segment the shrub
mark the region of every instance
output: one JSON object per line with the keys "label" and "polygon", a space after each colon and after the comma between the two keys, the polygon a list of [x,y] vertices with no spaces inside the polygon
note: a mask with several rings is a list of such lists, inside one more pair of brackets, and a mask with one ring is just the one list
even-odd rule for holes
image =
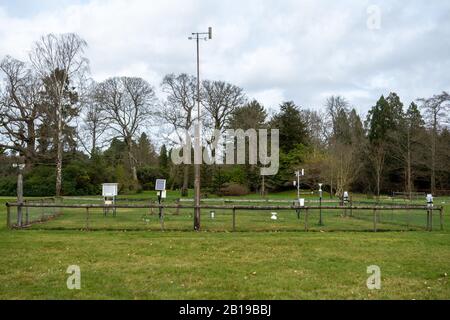
{"label": "shrub", "polygon": [[221,189],[219,195],[224,196],[241,196],[249,194],[249,191],[247,187],[239,184],[227,184],[222,188]]}

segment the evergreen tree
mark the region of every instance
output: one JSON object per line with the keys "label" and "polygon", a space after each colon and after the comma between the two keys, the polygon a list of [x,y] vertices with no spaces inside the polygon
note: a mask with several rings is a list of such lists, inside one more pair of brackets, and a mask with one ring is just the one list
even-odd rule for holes
{"label": "evergreen tree", "polygon": [[286,102],[280,105],[280,112],[274,116],[270,123],[271,129],[280,129],[280,150],[286,153],[288,153],[299,145],[309,145],[309,140],[307,127],[299,107],[297,106],[292,102]]}

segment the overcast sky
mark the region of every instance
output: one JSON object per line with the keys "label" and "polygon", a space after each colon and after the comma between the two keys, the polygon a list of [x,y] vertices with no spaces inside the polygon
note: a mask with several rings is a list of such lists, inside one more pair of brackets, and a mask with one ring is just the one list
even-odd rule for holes
{"label": "overcast sky", "polygon": [[89,47],[87,54],[91,64],[92,76],[97,82],[111,76],[141,76],[157,87],[166,73],[195,73],[195,46],[187,38],[193,31],[207,31],[208,25],[214,28],[214,40],[201,43],[202,78],[225,80],[243,87],[250,98],[256,98],[268,108],[275,109],[282,101],[291,100],[302,107],[319,109],[323,107],[326,97],[334,94],[346,97],[356,109],[365,114],[381,95],[395,90],[406,105],[419,97],[427,97],[450,88],[450,1],[443,0],[423,1],[300,0],[286,1],[241,0],[237,1],[155,0],[132,1],[118,0],[0,0],[0,58],[7,54],[26,60],[31,44],[43,34],[75,32],[88,41]]}

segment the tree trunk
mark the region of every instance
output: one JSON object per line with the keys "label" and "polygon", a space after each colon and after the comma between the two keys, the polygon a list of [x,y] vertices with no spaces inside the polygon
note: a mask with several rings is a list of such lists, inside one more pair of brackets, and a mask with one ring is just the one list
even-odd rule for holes
{"label": "tree trunk", "polygon": [[35,129],[34,120],[32,120],[27,122],[27,153],[25,159],[25,163],[27,168],[31,168],[34,159],[35,153],[36,144]]}
{"label": "tree trunk", "polygon": [[435,117],[433,127],[432,145],[431,156],[431,193],[435,195],[436,185],[436,150],[437,130],[437,119],[435,115]]}
{"label": "tree trunk", "polygon": [[412,158],[411,151],[411,137],[410,132],[408,132],[407,137],[407,168],[406,173],[407,191],[409,200],[412,200],[412,161],[411,156]]}
{"label": "tree trunk", "polygon": [[265,177],[266,176],[262,175],[262,180],[261,193],[262,197],[265,197],[266,194],[265,189]]}
{"label": "tree trunk", "polygon": [[125,137],[126,146],[127,144],[129,162],[133,181],[137,183],[138,181],[136,163],[135,158],[132,151],[132,146],[133,142],[131,137],[127,137],[126,139]]}
{"label": "tree trunk", "polygon": [[61,196],[62,186],[62,167],[63,149],[63,145],[62,124],[62,108],[61,103],[57,108],[58,133],[57,134],[57,150],[56,171],[56,197],[60,197]]}
{"label": "tree trunk", "polygon": [[94,122],[93,126],[92,137],[92,141],[91,158],[95,153],[96,155],[96,149],[97,133],[96,125]]}
{"label": "tree trunk", "polygon": [[333,199],[333,177],[331,177],[330,182],[330,199]]}
{"label": "tree trunk", "polygon": [[412,200],[412,177],[411,158],[411,152],[412,151],[408,150],[408,154],[407,169],[407,190],[409,199]]}
{"label": "tree trunk", "polygon": [[137,173],[136,163],[135,165],[134,157],[132,153],[131,148],[130,148],[128,152],[129,156],[129,159],[132,173],[132,177],[135,182],[139,181],[138,180]]}
{"label": "tree trunk", "polygon": [[186,197],[188,196],[188,192],[189,174],[189,165],[185,165],[187,164],[183,165],[184,168],[182,169],[184,170],[183,175],[183,184],[181,192],[182,197]]}

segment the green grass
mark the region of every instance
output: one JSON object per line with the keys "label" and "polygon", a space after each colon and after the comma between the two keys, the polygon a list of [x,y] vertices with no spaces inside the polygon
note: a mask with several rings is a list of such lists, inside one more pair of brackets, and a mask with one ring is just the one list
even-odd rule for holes
{"label": "green grass", "polygon": [[[180,232],[160,232],[157,216],[151,216],[152,230],[133,232],[113,231],[41,230],[55,224],[71,221],[75,219],[57,219],[46,224],[33,226],[31,230],[10,231],[5,229],[5,199],[1,198],[0,206],[0,299],[374,299],[450,299],[450,284],[446,274],[450,274],[450,229],[446,225],[444,231],[384,232],[328,232],[311,221],[311,226],[320,232],[301,232],[290,230],[283,232]],[[244,213],[238,217],[238,227],[250,226],[270,230],[270,213]],[[79,292],[66,289],[67,266],[76,264],[81,268],[82,288]],[[382,290],[370,291],[366,286],[368,265],[380,265],[382,274]],[[100,212],[94,213],[90,224],[105,223],[127,224],[124,213],[119,213],[115,220],[109,216],[105,219]],[[187,212],[174,220],[174,225],[192,227],[192,220]],[[209,225],[209,229],[222,228],[220,224],[231,226],[230,216],[219,213],[216,226]],[[276,225],[277,229],[285,223],[290,226],[297,221],[296,214],[292,213]],[[136,212],[137,222],[143,224],[142,213]],[[206,227],[213,222],[204,217],[203,222]],[[272,198],[286,198],[293,194],[283,194]],[[326,216],[325,222],[330,226],[332,216]],[[83,221],[85,215],[71,212]],[[450,213],[450,206],[446,205],[446,211]],[[168,195],[174,200],[177,195]],[[133,198],[144,198],[141,194]]]}

